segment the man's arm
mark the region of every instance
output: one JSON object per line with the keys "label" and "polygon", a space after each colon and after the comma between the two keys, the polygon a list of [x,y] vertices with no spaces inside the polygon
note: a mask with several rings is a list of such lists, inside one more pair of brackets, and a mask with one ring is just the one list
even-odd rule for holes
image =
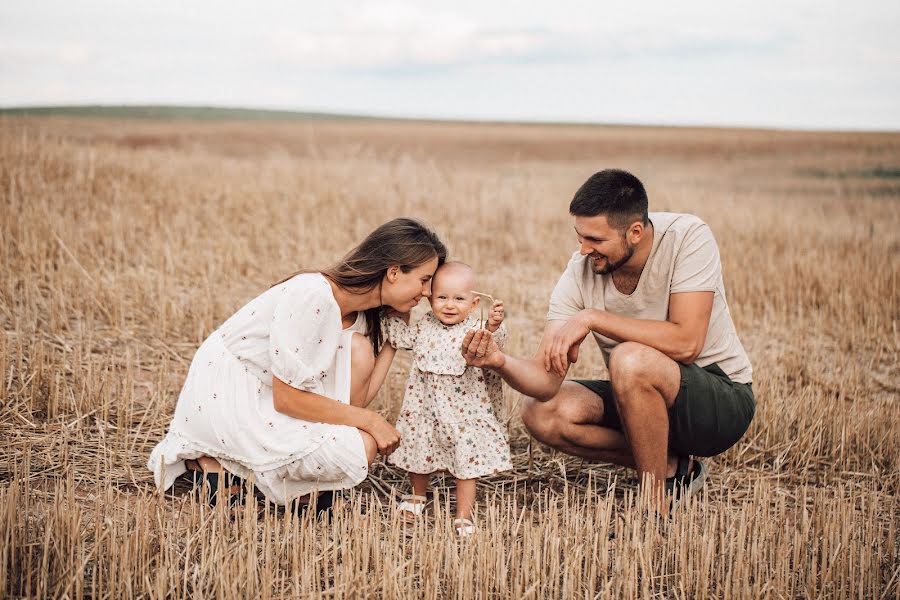
{"label": "man's arm", "polygon": [[468,365],[492,369],[499,374],[508,385],[521,393],[542,401],[552,398],[558,391],[565,376],[545,369],[542,358],[546,352],[546,347],[551,343],[559,329],[567,322],[564,321],[551,321],[547,323],[541,343],[535,356],[530,359],[517,358],[506,354],[499,350],[490,332],[485,330],[475,330],[468,332],[463,342],[462,351]]}
{"label": "man's arm", "polygon": [[596,309],[585,309],[563,324],[548,346],[546,354],[542,357],[546,368],[564,376],[570,364],[577,361],[579,344],[592,331],[620,342],[631,341],[640,343],[654,348],[676,361],[688,364],[693,362],[703,349],[712,309],[714,292],[677,292],[670,296],[668,320],[664,321],[636,319]]}

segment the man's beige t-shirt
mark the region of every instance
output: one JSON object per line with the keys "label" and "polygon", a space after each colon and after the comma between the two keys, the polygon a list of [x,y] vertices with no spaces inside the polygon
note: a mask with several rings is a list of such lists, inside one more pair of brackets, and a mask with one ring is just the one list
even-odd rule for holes
{"label": "man's beige t-shirt", "polygon": [[[589,259],[576,251],[551,295],[548,320],[567,320],[585,308],[594,308],[638,319],[667,320],[670,294],[683,292],[714,291],[713,307],[704,346],[695,363],[702,367],[715,363],[736,383],[752,382],[752,368],[748,357],[737,335],[728,307],[723,283],[719,251],[711,230],[703,221],[691,214],[650,213],[654,236],[651,251],[636,288],[630,296],[620,293],[613,284],[611,275],[598,275],[593,272]],[[594,336],[608,365],[610,351],[619,343],[594,332]]]}

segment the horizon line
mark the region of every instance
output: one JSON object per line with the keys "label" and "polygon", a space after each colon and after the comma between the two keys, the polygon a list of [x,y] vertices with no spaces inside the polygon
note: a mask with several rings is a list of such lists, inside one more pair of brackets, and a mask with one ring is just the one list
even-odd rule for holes
{"label": "horizon line", "polygon": [[[0,105],[0,116],[60,116],[185,121],[221,121],[334,120],[483,125],[642,128],[667,128],[727,130],[731,129],[767,131],[818,133],[878,133],[885,134],[900,133],[900,129],[846,128],[793,127],[766,125],[736,124],[669,123],[659,122],[620,122],[536,119],[530,120],[424,116],[377,113],[356,113],[336,111],[219,105],[215,104],[167,104],[86,103],[72,104]],[[90,111],[120,112],[123,114],[91,114]],[[190,113],[182,115],[176,114],[178,110]]]}

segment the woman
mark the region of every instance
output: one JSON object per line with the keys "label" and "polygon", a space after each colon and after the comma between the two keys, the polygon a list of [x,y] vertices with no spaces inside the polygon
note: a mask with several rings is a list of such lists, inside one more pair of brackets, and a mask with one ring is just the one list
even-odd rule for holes
{"label": "woman", "polygon": [[[394,354],[389,344],[374,356],[382,341],[378,315],[385,306],[404,314],[430,293],[431,277],[446,257],[446,250],[436,234],[412,219],[395,219],[379,227],[337,264],[320,272],[302,272],[280,282],[243,307],[205,340],[194,357],[166,437],[153,449],[148,464],[160,489],[168,489],[187,469],[215,473],[224,470],[240,478],[252,477],[257,488],[275,504],[284,504],[317,491],[351,488],[364,480],[377,453],[390,454],[400,443],[399,433],[379,414],[366,408],[381,386]],[[217,476],[208,479],[215,489]]]}

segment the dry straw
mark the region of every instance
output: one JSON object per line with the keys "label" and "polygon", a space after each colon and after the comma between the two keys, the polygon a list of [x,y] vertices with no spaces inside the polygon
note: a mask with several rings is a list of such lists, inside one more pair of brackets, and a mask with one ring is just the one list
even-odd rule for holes
{"label": "dry straw", "polygon": [[[488,307],[492,307],[495,301],[493,297],[489,294],[475,291],[476,290],[471,290],[471,293],[477,296],[489,301]],[[486,325],[486,322],[484,318],[484,302],[480,302],[479,305],[480,310],[479,315],[479,329],[484,329]]]}
{"label": "dry straw", "polygon": [[[210,123],[2,118],[0,126],[0,517],[0,597],[525,598],[899,598],[900,403],[900,232],[899,135],[544,126],[369,123]],[[406,525],[394,506],[407,485],[404,474],[378,463],[365,483],[338,500],[330,523],[286,516],[263,502],[250,502],[233,513],[203,506],[182,482],[169,494],[157,494],[145,465],[149,451],[165,432],[192,355],[201,341],[238,307],[281,277],[308,264],[329,264],[376,224],[398,215],[416,215],[435,225],[451,249],[464,247],[515,313],[507,319],[512,355],[531,356],[541,336],[549,295],[575,247],[566,201],[588,174],[605,165],[634,169],[648,184],[652,209],[695,212],[710,224],[720,247],[730,308],[754,366],[755,420],[741,444],[713,460],[707,488],[668,522],[646,518],[628,471],[570,458],[530,442],[518,414],[523,397],[504,390],[514,469],[481,482],[477,507],[479,534],[462,543],[451,532],[452,481],[437,478],[424,522]],[[409,356],[401,355],[374,407],[392,419],[398,412]],[[604,372],[597,349],[586,343],[572,377],[602,377]]]}

